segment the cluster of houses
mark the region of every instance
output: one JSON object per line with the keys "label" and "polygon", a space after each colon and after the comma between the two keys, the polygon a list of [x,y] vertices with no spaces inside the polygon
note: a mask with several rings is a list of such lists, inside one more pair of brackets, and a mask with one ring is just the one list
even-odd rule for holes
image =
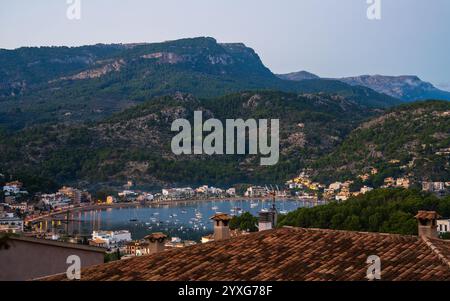
{"label": "cluster of houses", "polygon": [[[351,197],[361,195],[373,190],[374,188],[366,185],[359,187],[359,191],[352,191],[351,186],[354,182],[350,180],[343,182],[334,182],[327,186],[317,182],[312,181],[307,171],[303,171],[299,176],[286,182],[286,186],[297,196],[302,199],[317,199],[321,196],[326,201],[330,201],[334,200],[339,201],[346,201]],[[434,193],[441,196],[450,193],[450,182],[430,182],[424,181],[422,184],[422,190]],[[384,178],[384,182],[381,188],[399,188],[410,189],[413,183],[411,179],[407,177],[402,177],[396,178],[392,177]],[[359,179],[363,182],[367,181],[372,176],[377,174],[378,170],[375,168],[370,168],[369,172],[358,176]]]}
{"label": "cluster of houses", "polygon": [[18,217],[15,213],[11,212],[7,212],[7,211],[3,205],[0,205],[0,233],[22,233],[24,229],[24,222],[22,218]]}
{"label": "cluster of houses", "polygon": [[295,195],[304,200],[309,200],[314,202],[318,202],[320,194],[324,201],[346,201],[351,197],[366,193],[374,189],[371,187],[365,186],[361,187],[359,191],[351,191],[351,186],[355,181],[336,182],[332,183],[328,186],[311,180],[309,174],[306,172],[302,172],[299,176],[287,182],[286,185],[289,189],[293,190]]}
{"label": "cluster of houses", "polygon": [[214,187],[209,187],[208,185],[204,185],[194,189],[190,187],[180,188],[172,188],[162,189],[161,194],[158,194],[156,197],[161,200],[183,200],[181,199],[208,198],[214,197],[218,198],[227,197],[232,197],[236,196],[236,189],[234,188],[223,189]]}
{"label": "cluster of houses", "polygon": [[25,217],[33,217],[46,212],[64,210],[69,209],[82,203],[91,201],[91,196],[87,191],[83,191],[70,187],[62,187],[58,192],[51,194],[36,194],[32,200],[28,193],[20,181],[13,181],[4,184],[2,188],[3,197],[3,201],[0,205],[0,232],[4,232],[19,233],[24,231]]}
{"label": "cluster of houses", "polygon": [[3,186],[2,191],[4,198],[3,203],[0,203],[0,233],[4,232],[11,233],[19,233],[23,232],[24,226],[24,222],[22,217],[20,217],[18,213],[24,213],[33,210],[33,206],[29,206],[27,202],[23,200],[28,196],[28,192],[24,188],[22,183],[18,181],[13,181],[7,183]]}
{"label": "cluster of houses", "polygon": [[195,241],[186,240],[184,241],[177,237],[173,237],[169,239],[166,235],[159,233],[150,235],[140,240],[132,240],[131,233],[127,230],[121,230],[117,231],[92,231],[92,237],[89,241],[89,245],[105,249],[110,253],[120,253],[122,260],[131,257],[141,256],[151,254],[154,252],[152,245],[157,240],[161,240],[161,247],[165,249],[174,248],[181,248],[197,244]]}
{"label": "cluster of houses", "polygon": [[9,204],[14,204],[18,201],[28,196],[28,192],[24,189],[23,185],[24,184],[19,181],[14,181],[6,183],[5,184],[2,189],[4,197],[4,203]]}
{"label": "cluster of houses", "polygon": [[89,245],[104,248],[111,250],[114,250],[122,247],[126,244],[132,241],[131,235],[130,231],[126,230],[121,230],[117,231],[92,231],[92,237],[89,241]]}
{"label": "cluster of houses", "polygon": [[46,210],[51,210],[58,211],[70,209],[83,203],[90,203],[92,198],[89,192],[80,190],[75,188],[69,187],[64,186],[55,193],[49,194],[36,194],[38,201],[37,207]]}
{"label": "cluster of houses", "polygon": [[350,197],[357,196],[366,193],[374,189],[372,187],[366,186],[361,187],[359,191],[351,191],[350,185],[351,186],[354,182],[352,181],[346,181],[342,183],[340,182],[336,182],[329,185],[329,187],[324,190],[324,198],[328,200],[330,200],[334,199],[337,201],[345,201],[349,199]]}
{"label": "cluster of houses", "polygon": [[197,244],[197,242],[189,240],[182,240],[178,237],[173,237],[169,239],[165,234],[161,233],[153,233],[140,240],[131,241],[125,244],[125,248],[121,249],[121,254],[125,254],[120,258],[125,259],[131,257],[141,256],[146,255],[152,254],[164,250],[175,248],[182,248],[192,246]]}
{"label": "cluster of houses", "polygon": [[118,193],[119,200],[118,198],[118,200],[111,196],[108,197],[106,201],[107,204],[110,204],[114,202],[136,202],[134,201],[143,202],[150,202],[154,200],[155,196],[152,194],[147,192],[143,192],[139,193],[135,191],[128,189],[127,189]]}
{"label": "cluster of houses", "polygon": [[431,182],[425,181],[423,182],[422,183],[422,190],[425,191],[434,193],[438,195],[443,195],[449,192],[450,190],[450,182]]}

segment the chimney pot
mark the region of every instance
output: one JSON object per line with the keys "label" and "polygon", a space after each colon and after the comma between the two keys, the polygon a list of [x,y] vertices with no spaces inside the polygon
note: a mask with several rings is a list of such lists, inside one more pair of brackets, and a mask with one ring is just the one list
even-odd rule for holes
{"label": "chimney pot", "polygon": [[214,221],[214,241],[218,241],[228,239],[230,238],[230,234],[229,221],[233,218],[227,214],[221,213],[216,213],[213,217],[209,218]]}
{"label": "chimney pot", "polygon": [[418,235],[421,236],[433,238],[437,238],[438,236],[437,225],[437,219],[439,219],[440,218],[439,213],[438,215],[436,211],[419,211],[417,215],[415,217],[418,221]]}
{"label": "chimney pot", "polygon": [[150,254],[160,253],[161,252],[165,250],[165,242],[168,236],[162,233],[158,232],[159,233],[153,233],[143,238],[149,242],[149,250]]}

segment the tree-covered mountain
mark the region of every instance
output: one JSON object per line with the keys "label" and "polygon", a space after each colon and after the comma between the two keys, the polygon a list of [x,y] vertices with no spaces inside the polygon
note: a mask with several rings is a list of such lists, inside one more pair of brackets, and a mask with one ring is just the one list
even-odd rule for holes
{"label": "tree-covered mountain", "polygon": [[[347,77],[335,79],[353,86],[359,86],[366,87],[383,94],[389,95],[395,98],[408,102],[431,99],[442,100],[446,100],[450,101],[450,92],[441,90],[432,85],[431,83],[423,81],[418,76],[395,76],[373,75],[363,75],[359,76]],[[293,81],[306,81],[312,79],[318,79],[321,77],[306,71],[302,71],[285,74],[279,74],[278,77],[282,79]]]}
{"label": "tree-covered mountain", "polygon": [[[156,186],[206,183],[218,185],[241,183],[282,183],[288,178],[296,175],[299,170],[336,148],[351,131],[367,118],[379,114],[379,110],[371,109],[340,96],[323,94],[295,94],[280,92],[261,91],[257,92],[245,92],[214,98],[199,98],[179,93],[174,96],[157,97],[99,122],[73,125],[61,124],[39,126],[0,136],[0,172],[28,178],[30,174],[43,180],[50,180],[62,184],[78,182],[80,186],[103,182],[112,186],[121,184],[130,178],[140,185]],[[214,117],[224,121],[228,118],[280,119],[280,162],[272,167],[260,167],[260,156],[233,156],[225,155],[205,156],[175,156],[170,149],[171,139],[176,133],[171,132],[171,122],[179,117],[192,120],[195,110],[203,110],[204,120]]]}
{"label": "tree-covered mountain", "polygon": [[327,182],[343,178],[355,179],[357,175],[366,173],[370,167],[375,167],[379,172],[369,180],[371,185],[378,186],[382,184],[385,177],[405,175],[417,180],[444,181],[450,179],[450,102],[442,101],[427,101],[404,105],[388,110],[385,114],[374,118],[362,124],[350,134],[340,146],[330,154],[318,160],[311,166],[314,170],[318,179]]}
{"label": "tree-covered mountain", "polygon": [[156,96],[168,95],[179,92],[192,94],[198,97],[214,97],[242,91],[255,90],[279,90],[289,92],[314,93],[323,92],[341,96],[369,107],[385,107],[398,104],[399,100],[364,87],[348,85],[339,81],[322,79],[300,82],[282,80],[265,67],[254,50],[240,43],[230,44],[221,44],[212,38],[194,38],[150,44],[106,45],[85,46],[72,48],[59,47],[22,48],[14,50],[0,50],[0,125],[14,130],[41,123],[71,123],[89,120],[94,121],[99,120]]}

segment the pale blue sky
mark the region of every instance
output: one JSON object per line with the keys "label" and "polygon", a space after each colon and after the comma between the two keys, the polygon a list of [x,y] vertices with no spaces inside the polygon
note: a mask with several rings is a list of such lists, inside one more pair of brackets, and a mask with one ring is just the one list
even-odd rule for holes
{"label": "pale blue sky", "polygon": [[81,21],[71,21],[66,18],[67,0],[0,0],[0,48],[16,48],[22,46],[66,45],[70,46],[100,43],[156,42],[194,36],[211,36],[222,42],[243,42],[257,51],[266,66],[276,73],[307,70],[325,77],[335,77],[366,74],[381,74],[392,75],[415,74],[426,80],[450,90],[450,0],[382,0],[382,20],[372,22],[366,18],[367,0],[147,0],[81,0],[82,6]]}

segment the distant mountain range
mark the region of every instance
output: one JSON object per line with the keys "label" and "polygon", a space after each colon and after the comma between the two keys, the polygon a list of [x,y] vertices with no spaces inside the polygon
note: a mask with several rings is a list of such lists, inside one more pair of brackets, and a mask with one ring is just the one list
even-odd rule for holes
{"label": "distant mountain range", "polygon": [[299,93],[323,93],[339,95],[369,107],[387,107],[401,103],[399,100],[366,87],[352,86],[337,80],[319,79],[298,82],[280,79],[265,67],[254,50],[240,43],[222,44],[211,38],[192,38],[153,44],[97,45],[71,48],[61,47],[22,48],[14,50],[0,50],[0,126],[17,129],[40,123],[59,122],[70,123],[91,120],[100,120],[122,110],[157,96],[172,95],[179,92],[192,94],[198,97],[213,97],[250,90],[276,90]]}
{"label": "distant mountain range", "polygon": [[[430,83],[422,81],[418,76],[394,76],[372,75],[363,75],[359,76],[341,78],[335,79],[353,86],[362,86],[367,87],[376,91],[402,100],[407,102],[430,99],[445,100],[450,100],[450,92],[441,90],[437,88]],[[280,74],[278,77],[285,80],[298,81],[302,81],[321,78],[320,77],[312,73],[305,71],[300,71],[287,74]]]}

